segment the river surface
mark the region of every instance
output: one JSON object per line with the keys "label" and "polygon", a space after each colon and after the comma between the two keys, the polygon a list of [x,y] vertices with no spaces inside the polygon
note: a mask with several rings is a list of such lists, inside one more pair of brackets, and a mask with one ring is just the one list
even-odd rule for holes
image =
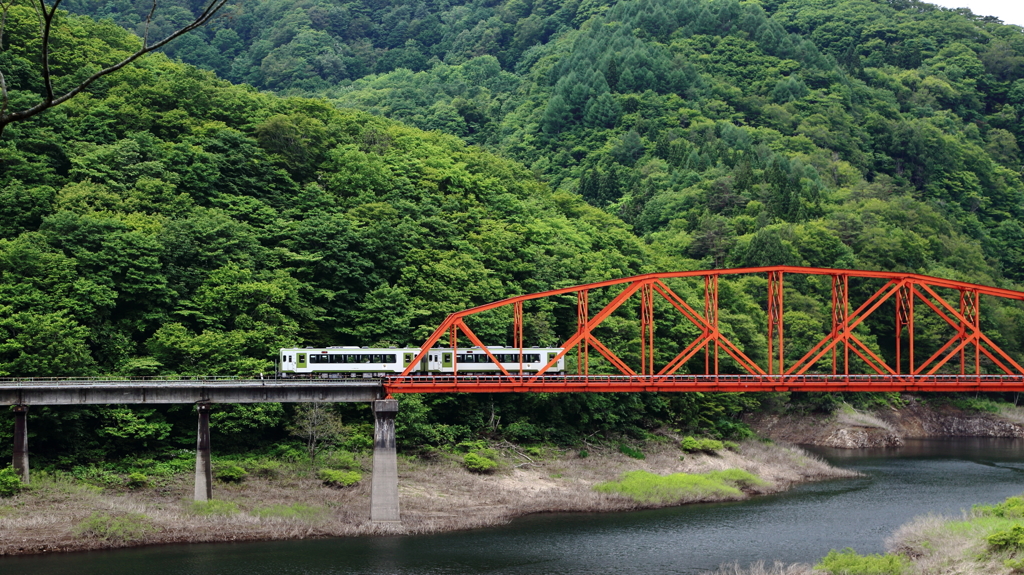
{"label": "river surface", "polygon": [[851,547],[862,553],[884,552],[884,539],[899,526],[917,515],[935,513],[956,515],[976,503],[992,504],[1024,491],[1024,440],[961,439],[957,440],[909,440],[902,449],[872,450],[814,450],[834,464],[864,472],[865,477],[800,485],[785,493],[741,502],[697,505],[632,513],[539,515],[522,518],[502,527],[435,535],[294,541],[259,543],[175,545],[123,550],[0,559],[0,572],[22,575],[320,575],[349,574],[357,575],[540,574],[588,575],[634,573],[700,573],[737,560],[742,566],[756,561],[815,562],[834,548]]}

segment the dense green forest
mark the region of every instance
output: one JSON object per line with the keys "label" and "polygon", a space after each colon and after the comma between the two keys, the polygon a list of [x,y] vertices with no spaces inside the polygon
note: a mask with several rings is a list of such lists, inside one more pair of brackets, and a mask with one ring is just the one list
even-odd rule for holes
{"label": "dense green forest", "polygon": [[[254,374],[273,370],[274,348],[287,345],[418,345],[446,313],[512,295],[653,271],[787,264],[909,271],[1019,289],[1024,283],[1024,191],[1019,144],[1024,131],[1024,32],[1018,27],[917,2],[846,0],[739,2],[727,0],[340,2],[263,0],[234,6],[225,17],[95,86],[67,104],[8,128],[0,142],[0,375],[77,375]],[[570,441],[584,433],[637,433],[665,424],[719,436],[744,433],[733,417],[744,409],[779,408],[789,398],[754,394],[554,395],[405,397],[399,431],[407,444],[451,444],[482,433],[523,441]],[[182,409],[36,409],[35,447],[68,460],[189,445],[195,420]],[[139,28],[152,3],[72,1],[60,20],[53,69],[69,82],[137,46]],[[14,108],[32,104],[40,94],[35,12],[18,1],[9,10],[0,61]],[[749,356],[764,357],[765,280],[749,277],[723,282],[722,328]],[[284,439],[291,407],[221,407],[213,424],[221,442],[246,448]],[[820,283],[807,279],[788,286],[787,350],[806,349],[830,328],[829,300]],[[1019,359],[1024,353],[1024,307],[986,299],[985,330]],[[556,346],[575,326],[575,306],[527,308],[527,344]],[[617,350],[639,348],[638,318],[627,309],[611,319],[600,336]],[[658,321],[659,364],[695,335],[680,319]],[[882,318],[864,324],[862,339],[891,360],[894,326]],[[191,17],[195,2],[162,3],[152,36]],[[934,320],[918,323],[918,353],[937,350],[950,335]],[[504,323],[485,321],[474,328],[490,342],[511,343]],[[812,395],[802,405],[829,407],[837,397]],[[365,421],[362,409],[340,407],[347,422]],[[679,292],[696,297],[698,286],[680,282]]]}

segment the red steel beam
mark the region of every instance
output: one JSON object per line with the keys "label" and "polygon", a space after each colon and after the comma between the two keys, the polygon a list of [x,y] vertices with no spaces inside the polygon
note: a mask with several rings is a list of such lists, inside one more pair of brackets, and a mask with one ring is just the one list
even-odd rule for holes
{"label": "red steel beam", "polygon": [[[896,390],[922,387],[974,389],[994,381],[969,378],[992,377],[982,374],[982,355],[1011,377],[1024,377],[1024,368],[980,330],[980,295],[1024,301],[1024,292],[914,274],[789,266],[771,267],[653,273],[512,297],[451,314],[434,331],[402,375],[388,378],[388,392],[456,390],[464,386],[411,375],[425,356],[447,331],[455,358],[453,375],[475,382],[475,388],[493,390],[548,389],[554,380],[546,374],[571,348],[576,347],[578,372],[583,379],[595,378],[595,389],[661,390],[666,389],[682,390],[684,378],[697,377],[675,373],[700,350],[704,350],[704,378],[716,378],[699,383],[719,391],[746,389],[751,383],[720,379],[727,377],[760,377],[758,385],[789,389],[790,383],[800,380],[793,389],[812,390],[806,385],[825,385],[827,389]],[[500,379],[480,383],[485,376],[458,374],[457,348],[459,329],[495,362],[496,358],[463,320],[470,316],[506,306],[513,306],[512,346],[524,350],[523,302],[574,293],[577,299],[577,331],[562,345],[563,349],[536,374],[510,374],[502,365]],[[718,284],[720,277],[740,274],[766,274],[768,278],[768,345],[767,372],[718,331]],[[832,331],[792,365],[785,366],[784,275],[788,273],[832,276]],[[640,356],[638,373],[596,337],[593,330],[638,292],[640,296]],[[654,292],[658,294],[702,333],[659,370],[655,367]],[[896,310],[895,370],[854,334],[854,329],[894,295]],[[914,350],[915,300],[919,300],[955,330],[955,336],[923,363],[916,364]],[[703,316],[666,285],[665,279],[702,278],[704,282]],[[849,278],[885,280],[884,284],[850,314]],[[589,362],[590,347],[606,358],[629,382],[590,375]],[[589,290],[623,285],[623,290],[593,317],[589,315]],[[843,382],[800,379],[820,376],[808,372],[831,350],[833,377],[844,378]],[[955,382],[919,379],[941,377],[937,372],[959,354],[962,379]],[[750,376],[719,376],[719,350],[723,350]],[[852,380],[861,376],[849,374],[851,351],[876,373],[871,380]],[[935,288],[956,290],[960,293],[959,310],[937,294]],[[903,329],[908,331],[908,375],[903,375]],[[557,389],[576,389],[581,383],[564,375]],[[966,373],[966,350],[974,346],[973,376]],[[1006,381],[999,379],[997,389],[1005,389]],[[840,370],[839,351],[843,358]]]}
{"label": "red steel beam", "polygon": [[632,375],[549,376],[540,378],[512,376],[470,375],[463,374],[458,376],[394,376],[386,378],[385,385],[390,393],[443,393],[466,392],[489,393],[514,392],[693,392],[816,391],[946,392],[969,391],[1014,392],[1024,391],[1024,375],[949,375],[927,376],[891,375],[721,375],[715,376],[699,375],[653,376],[636,374]]}

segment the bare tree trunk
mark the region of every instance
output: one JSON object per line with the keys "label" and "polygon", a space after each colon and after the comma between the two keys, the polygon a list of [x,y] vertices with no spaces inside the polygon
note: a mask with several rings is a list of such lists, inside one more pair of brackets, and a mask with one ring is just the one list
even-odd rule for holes
{"label": "bare tree trunk", "polygon": [[[95,73],[63,94],[55,94],[50,66],[50,47],[53,22],[62,0],[54,0],[49,6],[46,0],[38,0],[38,4],[33,4],[40,17],[40,34],[42,45],[39,64],[41,68],[44,95],[42,101],[31,107],[15,111],[9,111],[9,97],[5,76],[0,69],[0,137],[9,124],[27,119],[37,114],[67,101],[82,92],[98,79],[119,70],[150,52],[158,49],[175,39],[209,22],[229,0],[210,0],[201,13],[193,21],[158,41],[149,43],[149,28],[157,8],[157,0],[154,1],[145,23],[145,32],[140,49],[118,62]],[[3,52],[3,38],[9,9],[14,1],[0,2],[0,52]]]}

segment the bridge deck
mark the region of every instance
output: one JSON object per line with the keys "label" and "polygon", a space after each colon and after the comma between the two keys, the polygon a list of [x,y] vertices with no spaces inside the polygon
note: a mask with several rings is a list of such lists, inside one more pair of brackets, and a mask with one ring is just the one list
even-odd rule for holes
{"label": "bridge deck", "polygon": [[51,379],[32,378],[0,380],[0,405],[48,405],[205,403],[322,402],[369,402],[383,397],[382,381],[378,379],[322,380],[205,378],[185,379],[89,379],[85,378]]}
{"label": "bridge deck", "polygon": [[1024,391],[1024,375],[913,375],[804,375],[798,376],[776,375],[675,375],[667,376],[625,375],[553,376],[519,375],[501,376],[461,374],[457,376],[402,376],[385,378],[384,385],[388,393],[517,392],[754,392],[762,391],[907,392],[958,392],[981,391],[1008,392]]}
{"label": "bridge deck", "polygon": [[347,402],[366,402],[383,398],[386,394],[475,392],[481,393],[534,392],[729,392],[790,391],[966,392],[971,391],[1024,392],[1024,376],[990,375],[803,375],[799,376],[701,375],[646,376],[642,375],[538,376],[529,374],[504,376],[461,374],[456,376],[396,376],[379,379],[246,379],[224,378],[164,379],[90,379],[86,378],[52,379],[0,379],[0,405],[54,405],[178,403]]}

